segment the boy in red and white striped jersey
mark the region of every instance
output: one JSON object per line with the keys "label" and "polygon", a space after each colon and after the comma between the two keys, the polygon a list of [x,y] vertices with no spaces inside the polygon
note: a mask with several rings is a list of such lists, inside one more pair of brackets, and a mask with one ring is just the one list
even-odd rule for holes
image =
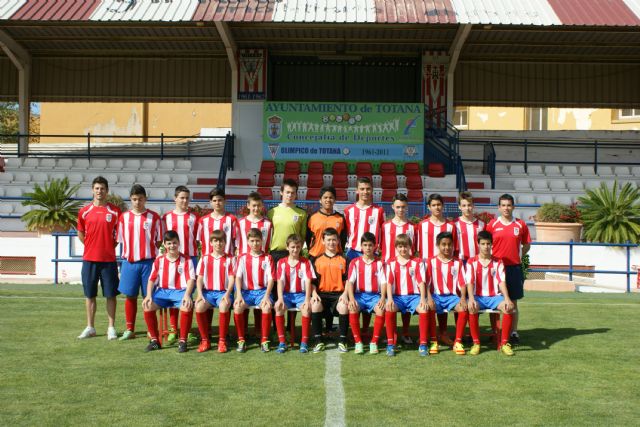
{"label": "boy in red and white striped jersey", "polygon": [[308,353],[308,339],[310,332],[312,311],[318,313],[322,312],[322,306],[320,302],[320,298],[311,283],[316,277],[312,264],[308,259],[300,256],[303,241],[297,234],[291,234],[286,241],[289,256],[278,261],[277,270],[277,291],[278,299],[274,305],[276,313],[276,324],[279,341],[279,345],[276,351],[283,354],[286,350],[285,331],[285,314],[289,308],[298,308],[302,314],[302,335],[300,347],[300,353]]}
{"label": "boy in red and white striped jersey", "polygon": [[489,309],[502,311],[503,316],[501,338],[500,344],[502,353],[509,356],[513,356],[513,351],[509,342],[509,335],[513,319],[513,314],[514,305],[509,296],[505,279],[505,269],[501,260],[492,256],[492,234],[486,231],[480,231],[478,234],[479,254],[467,262],[466,271],[466,279],[469,298],[468,304],[469,312],[469,322],[473,343],[470,354],[477,355],[480,351],[479,326],[479,317],[478,310]]}
{"label": "boy in red and white striped jersey", "polygon": [[377,343],[384,324],[384,310],[386,303],[386,276],[383,262],[375,258],[376,242],[375,237],[372,233],[366,232],[362,235],[361,244],[363,255],[350,263],[348,277],[346,285],[349,295],[349,315],[350,323],[355,342],[355,354],[364,354],[359,321],[359,315],[360,311],[368,313],[375,312],[375,317],[373,334],[370,344],[370,354],[378,354],[378,348]]}
{"label": "boy in red and white striped jersey", "polygon": [[262,325],[261,351],[266,352],[270,351],[268,338],[270,329],[272,301],[270,296],[274,284],[275,270],[273,260],[271,256],[262,251],[262,232],[257,229],[251,229],[248,234],[248,240],[251,251],[238,258],[236,265],[234,319],[238,333],[238,343],[237,352],[246,352],[246,343],[245,339],[246,329],[243,312],[254,305],[262,309]]}
{"label": "boy in red and white striped jersey", "polygon": [[[194,269],[197,264],[198,254],[197,236],[198,234],[198,217],[194,212],[189,212],[190,190],[185,186],[177,186],[174,193],[175,209],[163,215],[163,233],[170,230],[176,231],[179,237],[180,247],[179,246],[180,253],[191,260]],[[176,341],[176,332],[178,329],[178,320],[179,310],[175,309],[169,309],[171,330],[167,340],[170,344]]]}
{"label": "boy in red and white striped jersey", "polygon": [[398,255],[387,264],[386,269],[388,295],[385,315],[387,340],[387,356],[395,356],[396,312],[408,313],[413,314],[417,312],[419,316],[419,356],[428,356],[427,341],[427,336],[429,328],[429,319],[428,315],[429,307],[433,307],[433,302],[430,295],[425,286],[425,279],[426,275],[423,260],[411,257],[410,249],[413,244],[407,235],[400,235],[396,237],[395,245]]}
{"label": "boy in red and white striped jersey", "polygon": [[[468,317],[466,299],[465,267],[459,259],[454,258],[454,240],[451,232],[441,232],[437,237],[437,243],[439,250],[439,254],[426,261],[426,271],[428,292],[432,297],[435,307],[435,311],[440,314],[446,311],[451,311],[455,310],[458,314],[456,324],[456,335],[453,350],[457,355],[464,355],[465,351],[462,341],[464,330]],[[439,350],[435,332],[435,326],[431,327],[431,344],[429,350],[429,354],[436,354]],[[431,319],[431,325],[435,325],[433,312],[430,312]]]}
{"label": "boy in red and white striped jersey", "polygon": [[[416,227],[407,219],[408,209],[408,200],[405,194],[399,193],[394,196],[392,203],[392,208],[395,214],[394,218],[384,223],[382,227],[381,246],[382,262],[387,263],[397,255],[395,247],[395,237],[401,234],[405,234],[412,240],[411,256],[415,252],[416,238]],[[412,344],[412,340],[409,334],[409,330],[411,317],[411,313],[403,313],[401,317],[403,325],[402,330],[402,339],[405,344]]]}
{"label": "boy in red and white striped jersey", "polygon": [[235,256],[235,243],[237,239],[238,231],[238,221],[235,215],[226,212],[225,207],[225,191],[221,188],[214,188],[209,194],[210,204],[214,210],[209,214],[198,219],[197,238],[201,245],[202,255],[206,255],[212,251],[211,234],[214,230],[222,230],[226,236],[226,243],[224,249],[225,254],[231,257]]}
{"label": "boy in red and white striped jersey", "polygon": [[213,313],[213,307],[219,308],[219,333],[218,352],[223,353],[227,351],[226,339],[230,318],[229,310],[233,303],[232,293],[234,285],[234,258],[225,254],[226,236],[222,230],[215,230],[211,232],[210,239],[211,252],[201,258],[197,268],[197,280],[196,284],[198,293],[195,304],[196,318],[201,338],[201,342],[197,352],[204,352],[209,350],[211,346],[209,340],[211,324],[211,319],[209,313]]}
{"label": "boy in red and white striped jersey", "polygon": [[253,228],[260,230],[263,236],[262,241],[262,251],[266,253],[269,249],[273,230],[273,226],[270,220],[263,215],[264,206],[262,196],[257,192],[251,192],[247,198],[247,207],[250,214],[238,220],[238,228],[236,245],[238,256],[249,253],[250,249],[247,236],[248,232]]}
{"label": "boy in red and white striped jersey", "polygon": [[362,255],[360,244],[361,239],[364,232],[372,232],[376,238],[380,240],[381,228],[385,220],[385,214],[383,208],[373,204],[373,189],[371,181],[368,177],[359,177],[357,180],[357,190],[358,198],[357,202],[345,208],[344,213],[348,237],[346,254],[347,264],[352,260]]}
{"label": "boy in red and white striped jersey", "polygon": [[193,265],[190,259],[179,252],[180,241],[177,231],[170,230],[165,232],[163,241],[166,253],[155,259],[150,277],[147,286],[147,295],[143,301],[144,316],[151,340],[145,350],[147,352],[160,349],[158,325],[156,311],[162,308],[178,308],[180,312],[180,322],[183,326],[180,333],[178,352],[183,353],[187,351],[187,339],[193,315],[193,303],[191,296],[195,282],[195,273]]}
{"label": "boy in red and white striped jersey", "polygon": [[134,330],[137,311],[137,297],[140,292],[146,298],[147,285],[154,261],[158,253],[157,249],[162,241],[160,216],[156,212],[146,209],[146,191],[143,186],[136,184],[131,187],[130,196],[132,209],[118,217],[118,240],[123,246],[120,280],[118,289],[125,297],[125,313],[126,329],[119,340],[125,340],[135,338]]}
{"label": "boy in red and white striped jersey", "polygon": [[457,242],[454,255],[464,262],[471,258],[475,257],[478,253],[478,245],[477,238],[478,232],[484,230],[485,223],[474,216],[474,204],[471,192],[461,192],[458,198],[458,205],[462,214],[455,223]]}
{"label": "boy in red and white striped jersey", "polygon": [[[448,232],[452,233],[454,246],[455,247],[457,239],[455,223],[447,222],[444,213],[444,200],[440,194],[435,193],[428,196],[427,203],[431,216],[419,223],[416,228],[417,236],[417,251],[420,257],[425,261],[439,254],[439,250],[437,243],[437,236],[442,232]],[[449,337],[447,331],[447,313],[438,313],[439,334],[439,338],[442,343],[446,345],[453,345],[453,341]]]}

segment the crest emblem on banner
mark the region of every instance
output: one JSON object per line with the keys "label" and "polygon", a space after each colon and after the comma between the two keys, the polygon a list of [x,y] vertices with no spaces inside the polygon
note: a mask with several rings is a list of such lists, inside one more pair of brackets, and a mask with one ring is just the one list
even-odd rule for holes
{"label": "crest emblem on banner", "polygon": [[270,153],[272,159],[275,160],[276,157],[280,146],[278,145],[280,144],[268,144],[269,153]]}
{"label": "crest emblem on banner", "polygon": [[238,53],[238,100],[264,100],[266,92],[267,52],[265,49],[240,49]]}
{"label": "crest emblem on banner", "polygon": [[277,139],[281,136],[282,126],[282,118],[278,116],[272,116],[268,118],[268,134],[271,139]]}

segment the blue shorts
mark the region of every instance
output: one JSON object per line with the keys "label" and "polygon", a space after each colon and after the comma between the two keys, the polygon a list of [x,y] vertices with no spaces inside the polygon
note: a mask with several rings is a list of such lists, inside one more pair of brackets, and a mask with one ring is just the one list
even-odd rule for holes
{"label": "blue shorts", "polygon": [[146,297],[147,285],[154,261],[152,258],[131,263],[125,260],[122,261],[120,273],[120,283],[118,289],[119,292],[129,297],[137,297],[141,291],[143,297]]}
{"label": "blue shorts", "polygon": [[[266,289],[262,289],[258,290],[241,290],[242,297],[244,301],[247,306],[259,306],[264,298],[266,293]],[[272,302],[270,295],[269,297],[269,301]]]}
{"label": "blue shorts", "polygon": [[455,307],[460,301],[460,298],[456,295],[445,295],[433,294],[432,297],[434,301],[437,313],[439,314],[445,311],[452,311]]}
{"label": "blue shorts", "polygon": [[186,291],[185,289],[178,290],[174,289],[170,289],[156,288],[153,293],[152,298],[153,302],[157,305],[162,308],[175,308],[180,309],[182,304],[183,299]]}
{"label": "blue shorts", "polygon": [[346,256],[347,264],[348,266],[350,262],[357,258],[362,256],[364,254],[360,251],[359,251],[349,248],[351,249],[348,249],[345,255]]}
{"label": "blue shorts", "polygon": [[414,314],[417,308],[420,303],[420,295],[415,294],[413,295],[403,295],[393,296],[393,300],[399,312],[404,313],[409,313]]}
{"label": "blue shorts", "polygon": [[475,296],[475,300],[477,301],[479,310],[483,310],[488,309],[496,310],[499,305],[504,301],[504,296],[500,295],[494,296]]}
{"label": "blue shorts", "polygon": [[300,308],[304,304],[306,295],[305,293],[283,293],[283,300],[285,305],[287,309],[294,308]]}
{"label": "blue shorts", "polygon": [[505,266],[505,279],[509,296],[511,300],[518,300],[524,297],[523,281],[523,277],[522,270],[520,265],[511,265],[509,266]]}
{"label": "blue shorts", "polygon": [[[203,297],[210,305],[214,307],[219,308],[220,302],[226,293],[226,291],[219,291],[203,290]],[[229,293],[229,300],[232,307],[233,304],[233,295]]]}
{"label": "blue shorts", "polygon": [[95,298],[97,294],[98,281],[100,281],[103,296],[107,298],[115,297],[119,294],[118,289],[118,268],[116,262],[97,262],[82,260],[81,274],[84,293],[86,298]]}
{"label": "blue shorts", "polygon": [[364,292],[356,292],[354,297],[358,305],[361,312],[367,312],[369,313],[373,312],[375,307],[378,303],[381,297],[380,294]]}

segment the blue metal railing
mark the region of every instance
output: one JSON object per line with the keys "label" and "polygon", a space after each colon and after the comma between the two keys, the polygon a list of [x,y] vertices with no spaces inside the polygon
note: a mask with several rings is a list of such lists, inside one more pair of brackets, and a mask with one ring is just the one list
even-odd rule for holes
{"label": "blue metal railing", "polygon": [[462,156],[460,156],[459,131],[452,123],[447,120],[447,112],[446,108],[431,110],[425,108],[425,144],[424,151],[425,155],[424,164],[427,165],[431,159],[444,164],[446,174],[456,174],[456,186],[459,191],[465,191],[467,187]]}
{"label": "blue metal railing", "polygon": [[[569,280],[573,280],[573,273],[589,273],[612,274],[621,274],[626,275],[626,293],[631,293],[631,276],[636,273],[631,270],[631,249],[639,247],[640,245],[628,243],[615,244],[578,242],[571,241],[569,242],[532,242],[532,246],[568,246],[569,250],[569,268],[564,269],[552,268],[529,268],[529,272],[569,273]],[[626,254],[626,270],[587,270],[574,268],[574,246],[609,247],[618,247],[625,248]]]}
{"label": "blue metal railing", "polygon": [[229,132],[225,138],[224,151],[223,149],[222,159],[218,176],[217,187],[220,188],[225,189],[226,185],[226,177],[227,171],[233,169],[234,163],[234,146],[235,136]]}

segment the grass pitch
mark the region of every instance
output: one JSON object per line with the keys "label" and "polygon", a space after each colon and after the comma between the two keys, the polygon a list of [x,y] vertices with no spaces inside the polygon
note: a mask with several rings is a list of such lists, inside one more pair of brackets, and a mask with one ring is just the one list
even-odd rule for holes
{"label": "grass pitch", "polygon": [[[107,342],[104,301],[99,299],[97,321],[98,337],[82,341],[75,338],[85,326],[83,293],[80,286],[24,285],[0,285],[0,425],[195,425],[214,424],[259,425],[323,425],[325,421],[325,354],[261,353],[254,344],[246,354],[196,353],[194,346],[187,354],[177,354],[175,346],[148,354],[142,353],[146,343],[142,313],[138,313],[139,338],[125,342]],[[403,349],[393,360],[383,354],[358,356],[352,352],[340,355],[346,424],[351,425],[437,425],[469,424],[482,425],[636,425],[639,401],[637,347],[640,342],[640,295],[555,294],[530,292],[522,303],[520,331],[523,342],[512,358],[504,357],[487,343],[479,356],[457,356],[450,351],[421,359],[414,348]],[[118,303],[118,331],[123,329],[123,302]]]}

